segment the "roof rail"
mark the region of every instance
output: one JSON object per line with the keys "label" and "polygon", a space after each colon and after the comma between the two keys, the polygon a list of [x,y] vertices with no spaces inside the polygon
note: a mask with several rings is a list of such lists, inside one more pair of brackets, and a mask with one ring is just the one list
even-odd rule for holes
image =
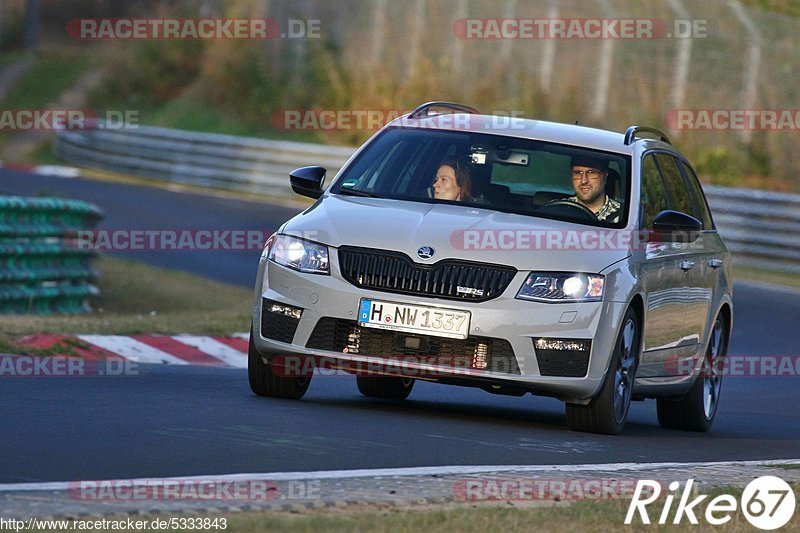
{"label": "roof rail", "polygon": [[657,135],[660,140],[668,144],[672,144],[668,137],[664,133],[657,129],[644,126],[638,126],[634,125],[627,128],[624,138],[624,145],[629,145],[636,141],[636,133],[642,132],[651,133]]}
{"label": "roof rail", "polygon": [[423,104],[414,109],[407,118],[414,119],[430,116],[429,111],[434,108],[448,109],[451,113],[456,112],[472,114],[480,114],[480,112],[474,108],[456,103],[440,101],[432,101]]}

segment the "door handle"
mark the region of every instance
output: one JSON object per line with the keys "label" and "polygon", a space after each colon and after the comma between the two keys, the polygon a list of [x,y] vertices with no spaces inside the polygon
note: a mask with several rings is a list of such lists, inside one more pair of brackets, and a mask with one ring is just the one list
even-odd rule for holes
{"label": "door handle", "polygon": [[721,267],[723,264],[722,260],[715,258],[710,260],[709,260],[708,264],[712,269],[716,269]]}
{"label": "door handle", "polygon": [[695,267],[695,262],[690,260],[684,260],[680,262],[679,267],[681,270],[686,271],[690,270]]}

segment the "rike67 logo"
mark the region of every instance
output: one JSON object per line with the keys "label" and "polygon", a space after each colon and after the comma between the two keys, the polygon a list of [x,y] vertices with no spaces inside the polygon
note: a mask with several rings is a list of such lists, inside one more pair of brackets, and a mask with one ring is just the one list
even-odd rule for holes
{"label": "rike67 logo", "polygon": [[[706,523],[717,526],[730,522],[739,508],[750,525],[762,530],[775,530],[787,524],[794,514],[796,502],[794,493],[791,486],[779,477],[771,476],[764,476],[751,481],[744,490],[739,501],[733,496],[728,494],[721,494],[708,501],[702,514],[699,507],[709,495],[693,495],[693,479],[688,479],[679,496],[680,484],[677,480],[670,483],[657,519],[659,525],[670,523],[679,525],[685,517],[692,525],[698,525],[698,516],[705,518]],[[630,526],[637,514],[643,524],[651,524],[648,506],[657,502],[662,494],[661,484],[653,480],[638,480],[624,523]],[[658,505],[654,505],[650,510],[658,512]],[[673,504],[677,496],[678,502],[673,512]]]}

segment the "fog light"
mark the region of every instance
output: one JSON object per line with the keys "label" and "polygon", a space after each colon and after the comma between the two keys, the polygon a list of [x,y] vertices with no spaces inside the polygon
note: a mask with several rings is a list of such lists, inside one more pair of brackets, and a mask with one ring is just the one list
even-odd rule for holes
{"label": "fog light", "polygon": [[277,303],[272,303],[267,310],[272,313],[278,314],[296,319],[301,319],[303,309]]}
{"label": "fog light", "polygon": [[271,300],[265,298],[262,300],[261,321],[261,335],[265,338],[287,343],[291,343],[293,339],[300,321],[303,309],[290,306]]}
{"label": "fog light", "polygon": [[591,348],[591,339],[566,339],[540,338],[533,340],[537,362],[541,376],[562,377],[583,377],[587,375]]}
{"label": "fog light", "polygon": [[539,338],[535,340],[535,348],[541,350],[570,351],[588,351],[590,346],[590,340],[578,340],[556,339]]}

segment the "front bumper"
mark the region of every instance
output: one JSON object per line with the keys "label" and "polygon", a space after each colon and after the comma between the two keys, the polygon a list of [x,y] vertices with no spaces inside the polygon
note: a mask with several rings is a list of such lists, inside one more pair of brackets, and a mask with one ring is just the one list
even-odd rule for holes
{"label": "front bumper", "polygon": [[[527,390],[535,394],[554,396],[565,401],[584,403],[596,394],[603,380],[626,306],[617,302],[599,302],[551,304],[516,299],[515,295],[528,273],[519,271],[503,294],[492,300],[478,303],[366,290],[353,286],[341,277],[335,249],[331,249],[331,275],[304,274],[263,259],[259,265],[253,314],[254,343],[258,351],[267,359],[291,355],[311,355],[339,363],[341,367],[362,369],[375,374],[405,375],[414,378],[442,381],[467,380],[488,385]],[[460,342],[434,337],[436,356],[431,357],[395,343],[397,333],[371,328],[358,328],[356,321],[360,298],[365,298],[469,311],[471,315],[469,339]],[[538,338],[592,340],[587,363],[576,376],[574,364],[561,364],[558,352],[546,354],[535,349],[534,344]],[[262,331],[264,300],[303,310],[299,321],[268,315],[266,332]],[[488,345],[489,363],[483,368],[474,365]],[[353,342],[352,333],[361,333],[363,343]],[[359,329],[347,331],[350,326]]]}

